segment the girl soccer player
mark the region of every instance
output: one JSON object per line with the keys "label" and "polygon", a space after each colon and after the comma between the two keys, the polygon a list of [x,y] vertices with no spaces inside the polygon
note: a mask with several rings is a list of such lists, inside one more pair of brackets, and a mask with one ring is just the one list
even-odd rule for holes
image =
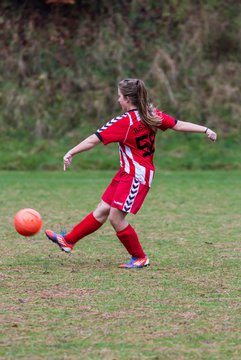
{"label": "girl soccer player", "polygon": [[120,168],[106,189],[99,204],[95,210],[88,215],[68,233],[63,235],[50,230],[46,230],[47,237],[61,248],[64,252],[70,252],[79,240],[100,228],[108,218],[115,231],[118,238],[131,256],[131,260],[127,263],[119,265],[123,268],[141,268],[149,265],[149,258],[144,252],[134,228],[128,222],[125,216],[129,213],[136,214],[142,205],[151,185],[154,173],[153,157],[155,149],[155,137],[158,130],[164,131],[170,129],[177,131],[203,133],[212,141],[216,141],[217,136],[215,132],[206,127],[188,122],[177,120],[157,109],[152,107],[148,102],[147,91],[144,82],[138,79],[127,79],[120,81],[118,87],[118,101],[125,114],[114,118],[65,154],[64,158],[64,171],[70,166],[73,156],[84,151],[90,150],[101,142],[105,145],[114,142],[119,142],[120,162]]}

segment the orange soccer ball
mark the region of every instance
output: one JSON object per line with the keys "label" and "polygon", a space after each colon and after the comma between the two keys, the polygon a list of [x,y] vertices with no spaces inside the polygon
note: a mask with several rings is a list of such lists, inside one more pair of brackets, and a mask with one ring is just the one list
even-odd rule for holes
{"label": "orange soccer ball", "polygon": [[40,215],[36,210],[29,208],[24,208],[26,209],[22,209],[15,214],[14,219],[14,226],[17,232],[22,235],[25,236],[32,236],[39,232],[42,226],[42,219]]}

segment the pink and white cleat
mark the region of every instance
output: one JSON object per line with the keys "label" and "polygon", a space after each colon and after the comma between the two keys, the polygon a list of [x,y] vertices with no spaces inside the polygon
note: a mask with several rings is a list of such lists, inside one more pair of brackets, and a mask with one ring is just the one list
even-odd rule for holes
{"label": "pink and white cleat", "polygon": [[120,268],[128,269],[131,268],[140,268],[145,267],[150,265],[149,260],[150,259],[146,256],[145,258],[140,258],[132,257],[130,261],[128,263],[119,265]]}
{"label": "pink and white cleat", "polygon": [[45,233],[49,240],[50,240],[55,243],[60,247],[62,251],[69,252],[73,249],[74,245],[67,242],[62,234],[57,234],[59,233],[54,232],[51,230],[46,230]]}

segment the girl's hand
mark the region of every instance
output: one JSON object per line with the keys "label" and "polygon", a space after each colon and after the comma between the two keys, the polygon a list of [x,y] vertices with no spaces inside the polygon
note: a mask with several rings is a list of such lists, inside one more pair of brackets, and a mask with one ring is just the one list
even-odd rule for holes
{"label": "girl's hand", "polygon": [[206,131],[206,134],[209,140],[215,142],[217,138],[217,134],[215,132],[208,128]]}
{"label": "girl's hand", "polygon": [[70,152],[67,152],[63,158],[64,164],[64,170],[65,172],[70,165],[71,165],[72,159],[73,158]]}

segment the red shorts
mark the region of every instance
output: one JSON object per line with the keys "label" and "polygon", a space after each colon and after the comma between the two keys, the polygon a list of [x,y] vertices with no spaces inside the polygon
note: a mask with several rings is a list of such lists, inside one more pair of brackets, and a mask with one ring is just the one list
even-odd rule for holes
{"label": "red shorts", "polygon": [[118,171],[107,188],[102,196],[102,200],[111,206],[120,210],[127,213],[131,213],[136,214],[141,207],[147,194],[149,190],[149,187],[142,184],[136,179],[132,176],[124,172]]}

